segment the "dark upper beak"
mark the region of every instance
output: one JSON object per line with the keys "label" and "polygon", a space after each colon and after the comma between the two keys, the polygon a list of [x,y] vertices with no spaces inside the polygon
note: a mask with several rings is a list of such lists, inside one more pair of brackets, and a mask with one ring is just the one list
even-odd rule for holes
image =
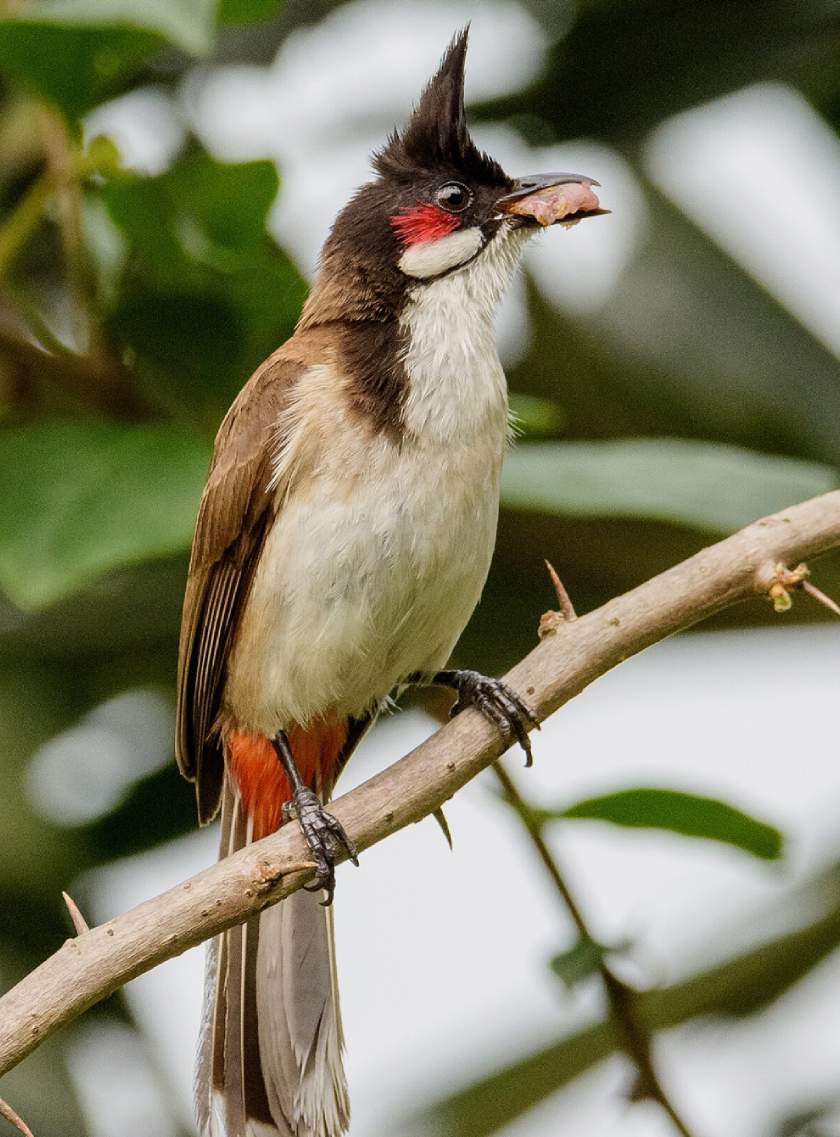
{"label": "dark upper beak", "polygon": [[513,190],[499,199],[496,204],[504,211],[506,206],[537,191],[558,185],[573,183],[600,186],[599,182],[587,176],[570,173],[547,173],[543,174],[526,175],[514,180],[514,186]]}
{"label": "dark upper beak", "polygon": [[[526,175],[514,180],[512,190],[497,200],[496,205],[500,212],[507,213],[521,200],[546,189],[565,184],[576,184],[584,186],[600,186],[599,182],[587,176],[578,174],[553,172],[544,174]],[[597,207],[597,199],[592,195],[595,208],[589,208],[571,217],[593,216],[610,212]]]}

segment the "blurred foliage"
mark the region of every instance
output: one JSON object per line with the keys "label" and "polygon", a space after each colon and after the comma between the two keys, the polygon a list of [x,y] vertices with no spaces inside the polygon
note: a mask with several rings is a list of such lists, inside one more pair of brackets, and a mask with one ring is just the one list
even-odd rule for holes
{"label": "blurred foliage", "polygon": [[622,827],[665,830],[681,835],[716,841],[731,845],[762,859],[775,860],[783,855],[783,838],[778,829],[724,802],[698,795],[663,788],[637,787],[579,801],[573,804],[555,809],[540,808],[533,810],[533,822],[543,825],[550,821],[581,819],[605,821]]}
{"label": "blurred foliage", "polygon": [[[338,6],[328,0],[6,0],[0,7],[0,769],[1,907],[15,919],[0,921],[0,976],[5,987],[61,942],[69,930],[58,892],[84,870],[157,844],[193,826],[192,796],[169,761],[129,780],[110,809],[74,826],[62,825],[32,794],[30,758],[108,697],[139,686],[172,689],[181,601],[192,523],[215,427],[232,397],[259,361],[291,333],[306,287],[299,269],[265,229],[284,174],[268,161],[225,163],[188,137],[165,171],[149,176],[124,168],[114,143],[84,137],[84,115],[107,99],[154,84],[176,92],[200,62],[268,62],[290,34]],[[647,132],[672,113],[761,79],[793,82],[835,128],[840,126],[840,5],[834,0],[709,0],[582,0],[569,27],[559,29],[558,7],[531,0],[550,45],[546,69],[530,87],[475,109],[541,143],[584,135],[615,146],[634,168],[649,208],[649,226],[608,306],[576,317],[552,305],[528,282],[533,341],[509,376],[523,439],[507,465],[498,550],[485,598],[458,651],[472,664],[497,673],[532,644],[539,610],[552,601],[541,558],[550,556],[581,610],[626,589],[756,516],[837,485],[840,466],[840,367],[836,358],[748,274],[648,183],[638,154]],[[639,996],[651,1026],[666,1028],[699,1016],[748,1014],[762,1009],[835,948],[840,938],[840,891],[834,871],[821,882],[822,915],[803,927],[667,988]],[[524,1057],[438,1105],[430,1123],[442,1132],[472,1137],[494,1131],[617,1049],[615,1030],[606,1021]],[[559,824],[576,815],[727,841],[762,857],[780,855],[778,832],[727,804],[661,790],[632,789],[558,810]],[[65,1032],[11,1075],[7,1092],[38,1133],[78,1137],[84,1126],[60,1057],[73,1032]],[[563,983],[587,981],[611,947],[583,940],[553,958],[553,971]],[[773,619],[770,607],[757,605],[718,618],[723,625]],[[840,588],[837,561],[820,567],[820,584]],[[821,611],[797,603],[793,618],[819,619]],[[805,895],[787,900],[790,911],[808,908]],[[123,1015],[118,1001],[96,1013]]]}
{"label": "blurred foliage", "polygon": [[[811,882],[785,901],[795,910],[808,910],[816,892],[823,896],[824,911],[817,918],[786,934],[766,941],[754,948],[668,986],[639,994],[637,1006],[650,1031],[664,1031],[693,1020],[738,1018],[760,1012],[810,972],[840,945],[840,908],[836,903],[839,866],[833,866],[818,882]],[[603,1021],[538,1048],[442,1100],[409,1127],[412,1137],[457,1134],[461,1137],[488,1137],[621,1048],[619,1035],[611,1021]]]}
{"label": "blurred foliage", "polygon": [[[4,464],[0,466],[0,581],[8,596],[23,609],[44,607],[69,594],[107,570],[182,551],[191,539],[196,503],[206,473],[207,447],[191,433],[167,424],[119,425],[113,423],[53,420],[7,428],[4,439]],[[33,471],[25,480],[19,476],[22,470]]]}
{"label": "blurred foliage", "polygon": [[183,0],[179,4],[168,0],[110,0],[105,6],[96,0],[43,0],[13,10],[0,22],[0,66],[30,90],[58,104],[72,118],[126,87],[142,63],[167,44],[194,55],[206,55],[214,40],[216,0]]}
{"label": "blurred foliage", "polygon": [[[632,517],[666,522],[720,535],[745,526],[753,519],[783,508],[788,504],[837,488],[838,474],[830,467],[775,456],[771,457],[719,444],[660,438],[593,442],[534,443],[516,448],[505,463],[502,497],[508,506],[583,517]],[[736,484],[739,492],[733,497],[728,491]]]}

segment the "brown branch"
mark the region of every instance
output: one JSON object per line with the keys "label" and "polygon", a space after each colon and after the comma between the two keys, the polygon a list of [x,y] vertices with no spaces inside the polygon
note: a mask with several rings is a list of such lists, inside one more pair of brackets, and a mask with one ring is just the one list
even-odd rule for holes
{"label": "brown branch", "polygon": [[[285,897],[312,879],[313,868],[305,863],[306,848],[296,825],[286,827],[127,913],[70,940],[0,1000],[0,1075],[15,1065],[47,1037],[131,979]],[[840,546],[840,491],[835,491],[762,520],[584,616],[558,627],[505,677],[544,719],[601,675],[630,656],[736,602],[766,594],[776,578],[776,566],[818,556]],[[464,712],[403,759],[333,803],[332,810],[362,850],[440,808],[451,795],[498,758],[503,746],[496,730],[475,711]]]}

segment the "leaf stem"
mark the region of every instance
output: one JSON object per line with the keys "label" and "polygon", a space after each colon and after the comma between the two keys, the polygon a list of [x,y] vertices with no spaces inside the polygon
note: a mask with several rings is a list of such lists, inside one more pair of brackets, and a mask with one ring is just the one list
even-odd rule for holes
{"label": "leaf stem", "polygon": [[40,108],[41,133],[47,165],[56,194],[56,219],[62,243],[68,291],[73,304],[75,337],[84,354],[96,359],[102,354],[102,344],[93,310],[93,285],[82,232],[82,191],[81,180],[87,171],[85,156],[74,149],[64,120],[60,114],[51,107],[45,105]]}
{"label": "leaf stem", "polygon": [[46,204],[57,186],[51,172],[44,172],[32,183],[0,228],[0,277],[5,275],[11,263],[19,252],[25,245],[41,220]]}

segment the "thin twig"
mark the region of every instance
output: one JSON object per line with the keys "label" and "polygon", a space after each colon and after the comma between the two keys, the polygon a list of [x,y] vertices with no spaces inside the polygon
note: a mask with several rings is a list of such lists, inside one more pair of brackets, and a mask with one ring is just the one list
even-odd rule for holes
{"label": "thin twig", "polygon": [[66,891],[62,891],[62,896],[77,934],[78,936],[90,931],[90,927],[72,897]]}
{"label": "thin twig", "polygon": [[[297,826],[283,826],[280,831],[243,849],[178,886],[83,935],[72,938],[0,1000],[0,1075],[13,1067],[46,1038],[141,973],[267,908],[312,880],[314,868],[298,871],[308,852]],[[840,547],[840,491],[835,491],[762,520],[564,626],[546,638],[505,676],[505,682],[527,699],[541,721],[612,668],[651,645],[737,602],[766,595],[777,565],[817,556]],[[435,811],[466,783],[498,759],[504,745],[498,731],[473,709],[467,709],[404,758],[331,804],[331,810],[362,850]]]}
{"label": "thin twig", "polygon": [[819,589],[810,581],[806,579],[801,584],[801,589],[836,615],[840,617],[840,607],[834,600]]}
{"label": "thin twig", "polygon": [[24,1137],[34,1137],[30,1128],[16,1112],[4,1099],[0,1098],[0,1115],[14,1125]]}
{"label": "thin twig", "polygon": [[499,781],[505,797],[520,816],[537,853],[562,900],[580,936],[588,940],[593,940],[581,910],[561,874],[556,861],[546,844],[542,834],[542,827],[534,821],[535,813],[524,801],[511,776],[501,763],[496,763],[492,768]]}
{"label": "thin twig", "polygon": [[47,204],[56,187],[55,179],[50,171],[39,176],[28,188],[0,227],[0,278],[4,275],[17,254],[27,243],[41,221]]}
{"label": "thin twig", "polygon": [[61,238],[68,291],[73,304],[74,330],[78,345],[87,356],[95,360],[102,354],[103,344],[98,322],[94,317],[92,300],[94,289],[92,273],[82,233],[82,180],[85,170],[85,164],[81,156],[74,151],[65,122],[58,112],[45,104],[38,109],[47,167],[55,188],[55,216]]}
{"label": "thin twig", "polygon": [[[655,1101],[665,1112],[681,1137],[692,1137],[691,1132],[665,1091],[658,1076],[652,1056],[650,1031],[638,1011],[639,993],[628,986],[612,970],[601,954],[598,961],[598,971],[602,980],[613,1022],[622,1041],[623,1049],[638,1072],[636,1096]],[[542,823],[538,819],[538,813],[523,797],[513,778],[500,762],[493,769],[507,800],[523,822],[523,826],[577,930],[579,937],[589,943],[597,943],[574,895],[560,870],[557,860],[545,842]]]}

